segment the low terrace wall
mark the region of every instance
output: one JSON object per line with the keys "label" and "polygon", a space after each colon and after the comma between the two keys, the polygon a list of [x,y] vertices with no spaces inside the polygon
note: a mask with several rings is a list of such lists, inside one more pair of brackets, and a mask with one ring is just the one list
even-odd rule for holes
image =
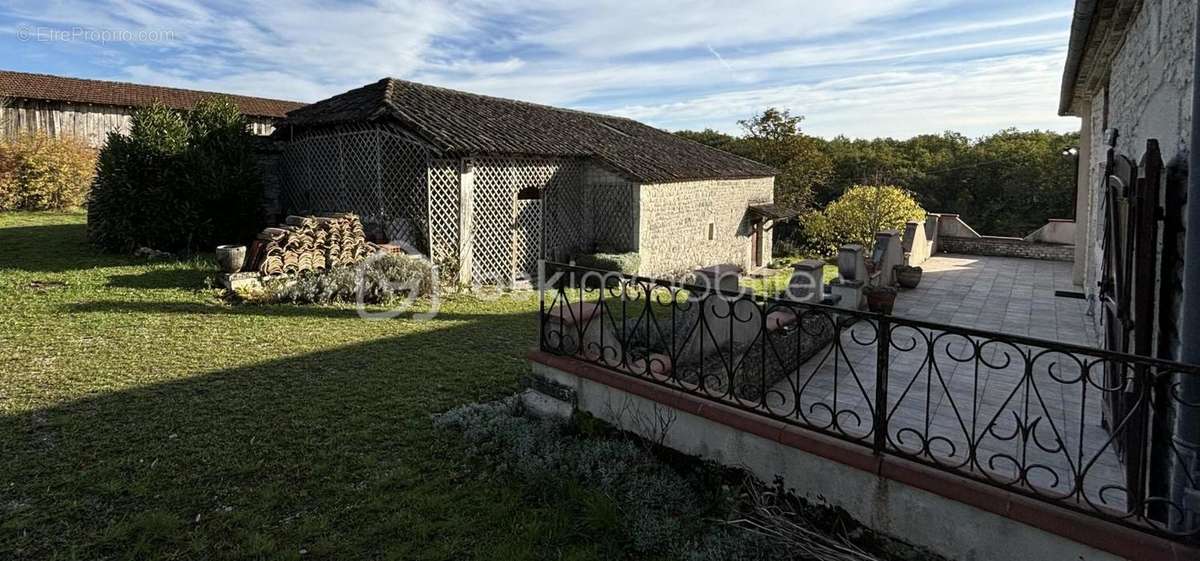
{"label": "low terrace wall", "polygon": [[942,253],[1023,258],[1071,262],[1074,260],[1074,245],[1066,242],[1074,237],[1074,220],[1051,219],[1048,223],[1024,238],[981,235],[968,225],[957,214],[929,213],[929,221],[935,224],[936,237],[934,251]]}
{"label": "low terrace wall", "polygon": [[942,235],[939,239],[939,250],[944,253],[989,256],[997,256],[1072,262],[1074,258],[1074,245],[1037,243],[1016,238],[992,236],[962,237]]}
{"label": "low terrace wall", "polygon": [[523,394],[527,406],[544,415],[567,415],[574,409],[585,411],[621,428],[684,453],[747,470],[766,482],[782,476],[786,486],[807,499],[839,506],[867,526],[960,561],[1087,561],[1146,560],[1177,561],[1200,559],[1199,550],[1079,514],[897,457],[876,455],[862,447],[571,358],[535,351],[530,354],[536,389]]}

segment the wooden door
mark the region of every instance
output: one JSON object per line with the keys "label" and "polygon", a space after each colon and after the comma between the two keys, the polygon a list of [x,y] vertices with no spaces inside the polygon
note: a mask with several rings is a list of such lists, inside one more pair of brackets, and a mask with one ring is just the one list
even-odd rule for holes
{"label": "wooden door", "polygon": [[752,253],[753,257],[752,262],[754,268],[762,267],[763,263],[763,230],[764,224],[761,222],[754,224],[752,235]]}
{"label": "wooden door", "polygon": [[[1153,356],[1154,327],[1157,319],[1155,300],[1159,285],[1158,222],[1161,214],[1159,205],[1164,169],[1157,141],[1149,139],[1139,165],[1110,149],[1106,169],[1106,216],[1103,271],[1100,284],[1100,299],[1104,322],[1103,344],[1107,350],[1146,356]],[[1105,392],[1102,411],[1104,424],[1114,436],[1114,445],[1125,467],[1129,504],[1138,509],[1145,490],[1151,410],[1151,373],[1119,364],[1105,364]]]}

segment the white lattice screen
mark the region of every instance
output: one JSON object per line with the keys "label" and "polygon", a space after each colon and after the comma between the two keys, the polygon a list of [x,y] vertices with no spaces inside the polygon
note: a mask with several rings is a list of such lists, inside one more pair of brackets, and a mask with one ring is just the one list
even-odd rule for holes
{"label": "white lattice screen", "polygon": [[424,147],[393,131],[371,126],[358,126],[308,134],[290,142],[281,155],[284,203],[289,212],[355,212],[368,228],[381,228],[388,239],[404,241],[423,252],[428,251],[429,231],[428,180],[429,154]]}
{"label": "white lattice screen", "polygon": [[[360,215],[366,225],[381,228],[390,240],[404,240],[441,264],[459,262],[461,200],[459,159],[432,158],[426,149],[400,131],[366,125],[312,133],[292,140],[282,154],[282,203],[291,212],[353,212]],[[637,201],[635,187],[618,177],[590,177],[586,161],[575,159],[495,157],[475,159],[473,203],[471,280],[483,284],[508,284],[535,271],[538,256],[564,261],[583,251],[626,251],[636,249]],[[539,189],[542,200],[517,200],[517,193],[524,189]]]}
{"label": "white lattice screen", "polygon": [[[506,284],[513,281],[516,273],[513,249],[513,232],[516,216],[515,209],[516,193],[522,189],[533,188],[541,190],[544,198],[550,193],[561,190],[572,191],[571,186],[578,186],[582,180],[583,163],[573,159],[508,158],[496,157],[477,159],[474,190],[475,196],[473,230],[472,279],[481,284]],[[549,246],[563,242],[561,237],[554,238],[548,229],[544,245]],[[562,227],[552,231],[557,236],[563,236]]]}
{"label": "white lattice screen", "polygon": [[461,207],[460,196],[460,177],[458,160],[448,159],[435,159],[430,162],[428,173],[430,237],[430,257],[437,263],[458,262],[459,224]]}
{"label": "white lattice screen", "polygon": [[537,272],[537,261],[541,255],[542,245],[542,203],[541,199],[527,200],[518,199],[514,203],[513,252],[513,269],[518,278],[534,279]]}

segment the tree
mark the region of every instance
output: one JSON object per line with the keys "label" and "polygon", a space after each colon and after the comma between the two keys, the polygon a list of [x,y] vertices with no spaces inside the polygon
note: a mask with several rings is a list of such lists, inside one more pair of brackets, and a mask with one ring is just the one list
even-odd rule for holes
{"label": "tree", "polygon": [[853,186],[824,210],[825,228],[835,244],[855,243],[870,249],[873,247],[876,233],[883,230],[903,230],[906,223],[913,220],[924,221],[926,213],[909,192],[896,186],[860,186]]}
{"label": "tree", "polygon": [[832,163],[823,151],[820,140],[803,134],[800,127],[804,116],[792,116],[789,111],[770,108],[753,118],[739,121],[746,134],[744,138],[745,156],[776,168],[780,171],[775,180],[775,202],[801,210],[811,205],[815,188],[825,183],[833,174]]}
{"label": "tree", "polygon": [[110,132],[99,159],[88,207],[88,238],[94,243],[111,251],[130,251],[143,246],[167,251],[208,249],[217,243],[248,241],[261,226],[262,187],[247,122],[228,99],[218,98],[203,100],[186,115],[157,104],[134,112],[129,136]]}
{"label": "tree", "polygon": [[741,139],[728,134],[711,129],[705,129],[701,131],[680,130],[675,133],[678,136],[708,146],[740,155],[743,151],[743,147],[739,145]]}

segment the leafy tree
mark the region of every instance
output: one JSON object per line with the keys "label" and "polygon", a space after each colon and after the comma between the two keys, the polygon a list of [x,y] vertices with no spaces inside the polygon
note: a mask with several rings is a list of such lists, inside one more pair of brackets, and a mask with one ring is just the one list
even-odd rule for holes
{"label": "leafy tree", "polygon": [[832,163],[822,150],[821,141],[802,133],[800,126],[804,116],[792,116],[789,111],[770,108],[750,119],[739,121],[746,134],[744,138],[745,156],[774,167],[780,172],[775,179],[775,201],[786,206],[803,209],[811,204],[815,187],[828,181],[833,172]]}
{"label": "leafy tree", "polygon": [[686,130],[675,132],[676,135],[711,147],[737,154],[742,154],[744,147],[740,145],[742,139],[711,129],[705,129],[701,131],[692,131]]}
{"label": "leafy tree", "polygon": [[204,250],[218,243],[248,240],[261,225],[262,188],[247,123],[232,103],[223,98],[203,100],[186,115],[157,104],[134,112],[129,136],[111,132],[100,155],[88,209],[89,237],[93,243],[111,251],[130,251],[142,246],[163,250]]}
{"label": "leafy tree", "polygon": [[[894,185],[910,191],[917,202],[927,209],[959,214],[976,229],[987,234],[1023,236],[1053,218],[1073,216],[1074,162],[1061,156],[1063,148],[1079,144],[1078,134],[1007,129],[975,140],[953,131],[917,136],[903,140],[889,138],[851,139],[841,135],[827,141],[801,133],[802,118],[773,107],[750,119],[739,121],[745,135],[736,137],[708,129],[701,131],[681,131],[680,136],[772,165],[781,171],[776,178],[776,201],[799,208],[810,206],[818,208],[831,204],[855,185]],[[775,227],[776,241],[789,240],[801,246],[818,237],[809,231],[819,227],[815,221],[787,223]]]}
{"label": "leafy tree", "polygon": [[876,233],[882,230],[902,230],[907,222],[912,220],[923,221],[926,213],[909,192],[896,186],[853,186],[823,211],[820,218],[809,217],[815,224],[809,227],[815,243],[827,251],[829,246],[850,243],[859,244],[869,249],[873,247]]}

